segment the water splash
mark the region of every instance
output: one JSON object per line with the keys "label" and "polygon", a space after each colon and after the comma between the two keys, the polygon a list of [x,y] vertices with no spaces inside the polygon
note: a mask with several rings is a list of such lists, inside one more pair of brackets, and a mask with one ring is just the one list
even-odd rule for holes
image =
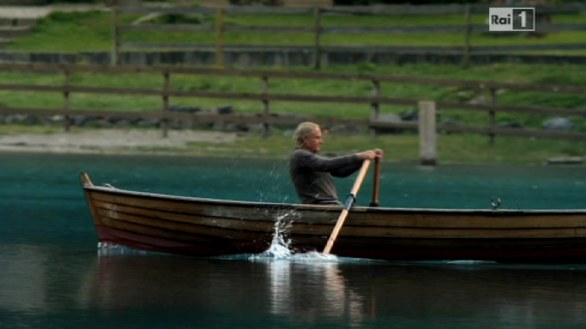
{"label": "water splash", "polygon": [[293,261],[301,263],[336,263],[340,262],[340,258],[333,254],[325,254],[321,252],[315,251],[312,251],[304,253],[297,253],[293,255]]}
{"label": "water splash", "polygon": [[313,251],[302,253],[296,253],[291,248],[291,241],[287,236],[288,233],[295,219],[299,216],[293,209],[284,213],[277,215],[274,230],[273,238],[271,244],[267,250],[261,253],[250,256],[249,260],[254,261],[269,261],[282,260],[305,263],[309,263],[338,262],[338,257],[331,254],[324,254],[317,251]]}
{"label": "water splash", "polygon": [[281,214],[277,214],[274,229],[273,238],[268,249],[259,254],[251,255],[250,260],[273,259],[287,259],[291,257],[293,253],[290,248],[291,240],[287,238],[288,231],[291,227],[294,220],[295,211],[291,210]]}
{"label": "water splash", "polygon": [[283,159],[270,162],[270,168],[264,172],[262,176],[259,177],[260,181],[256,184],[257,188],[255,192],[256,196],[255,200],[262,202],[271,202],[288,203],[289,197],[288,193],[283,193],[283,182],[286,180],[282,177],[288,172],[288,161]]}
{"label": "water splash", "polygon": [[155,253],[136,249],[130,247],[109,242],[99,242],[97,250],[98,256],[111,256],[134,255],[144,255],[153,254]]}
{"label": "water splash", "polygon": [[445,263],[450,265],[465,266],[488,265],[498,264],[498,263],[494,261],[478,260],[453,260],[449,261],[445,261]]}

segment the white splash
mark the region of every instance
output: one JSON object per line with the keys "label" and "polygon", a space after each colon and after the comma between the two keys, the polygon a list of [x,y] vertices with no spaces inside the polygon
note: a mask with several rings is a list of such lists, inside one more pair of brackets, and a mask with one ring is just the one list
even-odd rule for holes
{"label": "white splash", "polygon": [[325,254],[321,252],[315,251],[312,251],[304,253],[297,253],[293,255],[293,261],[303,263],[338,263],[340,260],[336,255],[332,254]]}
{"label": "white splash", "polygon": [[293,216],[294,211],[290,211],[285,213],[277,215],[274,227],[273,240],[272,238],[271,244],[267,250],[259,254],[251,255],[250,260],[289,259],[293,253],[290,249],[291,240],[286,238],[287,231],[292,227],[293,220],[288,220],[288,218]]}
{"label": "white splash", "polygon": [[291,240],[287,238],[288,230],[291,228],[295,218],[297,216],[296,212],[292,210],[277,216],[274,228],[273,238],[271,244],[267,250],[259,254],[252,255],[248,260],[255,261],[268,261],[283,260],[304,263],[309,263],[338,262],[338,257],[331,254],[324,254],[320,252],[314,251],[303,253],[297,253],[291,250]]}
{"label": "white splash", "polygon": [[144,255],[151,254],[151,252],[135,249],[130,247],[109,242],[99,242],[97,250],[98,256],[109,256],[132,255]]}

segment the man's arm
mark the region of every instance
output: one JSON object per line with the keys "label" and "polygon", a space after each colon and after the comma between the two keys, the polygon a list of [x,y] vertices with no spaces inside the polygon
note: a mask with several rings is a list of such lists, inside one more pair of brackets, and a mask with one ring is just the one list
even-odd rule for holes
{"label": "man's arm", "polygon": [[345,177],[353,173],[361,167],[363,160],[369,159],[371,160],[377,158],[382,157],[382,151],[377,149],[353,154],[330,158],[321,156],[306,150],[298,150],[299,162],[300,165],[314,171],[328,172],[337,177]]}

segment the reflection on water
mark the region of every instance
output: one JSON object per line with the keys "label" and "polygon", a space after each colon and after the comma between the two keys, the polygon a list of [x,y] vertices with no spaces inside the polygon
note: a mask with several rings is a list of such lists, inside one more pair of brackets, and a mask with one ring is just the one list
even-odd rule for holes
{"label": "reflection on water", "polygon": [[324,263],[299,263],[279,260],[266,263],[269,298],[267,302],[270,307],[269,312],[274,315],[282,315],[301,322],[312,324],[318,323],[326,319],[337,322],[343,321],[356,325],[360,324],[363,320],[364,308],[362,297],[346,287],[344,278],[337,263],[328,262]]}
{"label": "reflection on water", "polygon": [[[0,328],[15,328],[213,328],[423,328],[428,329],[491,328],[586,328],[586,266],[530,266],[477,263],[430,264],[371,262],[348,259],[322,259],[311,254],[277,257],[278,253],[227,259],[196,259],[102,248],[96,256],[96,234],[77,179],[80,169],[92,173],[95,182],[144,191],[244,200],[283,202],[295,195],[286,172],[262,161],[150,157],[128,157],[4,154],[0,161]],[[582,167],[575,168],[443,166],[427,172],[407,165],[390,164],[384,167],[381,189],[381,204],[398,207],[489,208],[492,196],[503,200],[502,208],[583,208],[586,174]],[[275,229],[284,231],[295,218],[283,212],[283,223]],[[340,191],[349,191],[352,179],[337,182]],[[369,202],[366,192],[358,202]],[[369,179],[362,188],[369,191]]]}
{"label": "reflection on water", "polygon": [[11,248],[10,252],[1,252],[2,258],[0,262],[0,309],[15,311],[24,311],[43,310],[47,309],[47,271],[46,260],[47,256],[40,247],[28,245],[16,245]]}
{"label": "reflection on water", "polygon": [[109,319],[116,322],[133,320],[134,327],[143,327],[151,321],[165,319],[167,328],[182,327],[186,322],[208,328],[259,327],[339,327],[390,326],[408,328],[467,328],[473,327],[498,328],[570,328],[586,325],[586,266],[522,266],[490,264],[431,264],[368,262],[349,259],[302,261],[297,260],[197,259],[153,254],[133,255],[122,254],[97,256],[93,253],[59,250],[48,251],[25,245],[10,250],[2,249],[0,264],[0,317],[8,327],[35,327],[34,323],[47,323],[49,327],[60,327],[64,323]]}
{"label": "reflection on water", "polygon": [[257,261],[251,262],[244,260],[197,260],[186,258],[159,255],[143,256],[120,256],[102,256],[97,259],[88,281],[84,285],[80,307],[110,310],[122,310],[130,308],[148,308],[157,305],[179,309],[221,310],[247,312],[251,317],[268,315],[287,318],[291,321],[310,324],[326,320],[336,322],[342,320],[361,323],[363,311],[362,297],[346,287],[344,277],[336,262],[296,262],[292,260]]}

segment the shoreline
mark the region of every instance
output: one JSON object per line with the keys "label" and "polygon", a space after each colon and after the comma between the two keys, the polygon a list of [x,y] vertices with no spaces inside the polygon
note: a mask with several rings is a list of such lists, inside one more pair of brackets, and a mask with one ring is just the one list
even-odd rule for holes
{"label": "shoreline", "polygon": [[20,152],[66,154],[91,154],[124,155],[197,155],[193,148],[189,148],[188,144],[201,142],[205,143],[222,144],[234,142],[239,137],[234,133],[210,131],[182,130],[184,131],[170,130],[168,137],[164,138],[160,129],[100,129],[69,132],[31,133],[14,133],[0,136],[0,152]]}
{"label": "shoreline", "polygon": [[[275,136],[265,139],[253,133],[246,133],[200,130],[169,130],[168,137],[162,137],[162,131],[158,128],[136,128],[132,129],[114,128],[101,128],[99,129],[74,129],[70,132],[51,130],[38,131],[22,130],[0,134],[0,153],[72,154],[138,156],[169,156],[231,158],[286,159],[295,146],[289,138]],[[509,150],[487,149],[485,153],[494,152],[489,157],[478,157],[478,145],[471,144],[469,139],[464,139],[466,145],[457,145],[457,151],[452,150],[455,146],[446,141],[444,152],[440,151],[438,166],[446,165],[543,166],[562,168],[566,166],[585,167],[586,156],[559,152],[544,153],[540,151],[519,156],[521,151],[528,152],[526,146],[530,144],[519,143]],[[328,142],[330,150],[324,154],[332,156],[355,152],[372,147],[386,148],[388,156],[382,161],[390,163],[420,165],[417,154],[418,140],[410,136],[403,140],[401,134],[373,140],[368,137],[352,135],[331,136]]]}

